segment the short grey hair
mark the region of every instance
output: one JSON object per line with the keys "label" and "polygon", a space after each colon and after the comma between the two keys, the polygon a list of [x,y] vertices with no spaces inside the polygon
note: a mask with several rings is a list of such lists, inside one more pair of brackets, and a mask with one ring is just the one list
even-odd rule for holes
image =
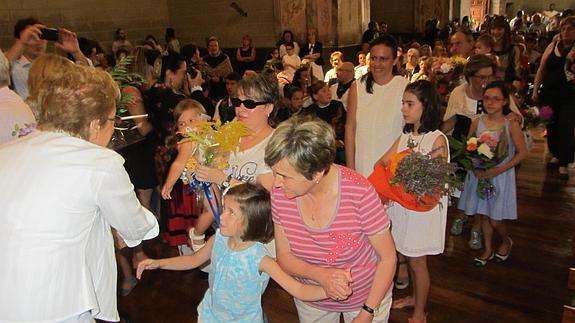
{"label": "short grey hair", "polygon": [[335,158],[336,152],[336,138],[333,128],[324,121],[316,117],[304,116],[295,116],[279,124],[274,132],[265,150],[265,161],[268,166],[272,167],[285,158],[291,166],[308,180],[312,180],[317,173],[323,171],[328,171]]}
{"label": "short grey hair", "polygon": [[6,56],[4,54],[0,48],[0,85],[3,85],[8,86],[11,84],[10,81],[10,63]]}

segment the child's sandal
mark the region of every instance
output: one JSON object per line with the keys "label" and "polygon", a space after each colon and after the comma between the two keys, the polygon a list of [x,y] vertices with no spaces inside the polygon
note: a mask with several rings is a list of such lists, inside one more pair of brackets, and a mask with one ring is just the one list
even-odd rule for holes
{"label": "child's sandal", "polygon": [[199,244],[194,243],[194,241],[200,240],[204,240],[205,238],[205,234],[200,235],[196,235],[195,232],[195,228],[191,228],[189,231],[189,237],[191,241],[191,246],[194,253],[199,251],[199,250],[205,246],[205,240],[203,243]]}
{"label": "child's sandal", "polygon": [[[396,277],[395,281],[395,285],[394,283],[396,289],[401,290],[406,289],[409,285],[409,273],[407,277]],[[405,265],[407,266],[407,261],[402,261],[404,262],[398,262],[398,266]]]}

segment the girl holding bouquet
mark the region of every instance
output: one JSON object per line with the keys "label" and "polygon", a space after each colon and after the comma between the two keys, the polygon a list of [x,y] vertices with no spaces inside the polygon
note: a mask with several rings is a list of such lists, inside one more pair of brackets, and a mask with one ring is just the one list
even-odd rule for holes
{"label": "girl holding bouquet", "polygon": [[[400,265],[405,262],[406,257],[413,280],[413,295],[393,301],[392,308],[414,307],[413,315],[408,322],[426,322],[425,308],[430,287],[430,279],[427,264],[427,255],[435,255],[440,254],[444,251],[447,208],[447,195],[440,197],[437,205],[427,211],[415,211],[392,201],[389,205],[388,212],[392,225],[392,234],[399,256]],[[407,85],[403,97],[401,110],[405,121],[403,132],[388,151],[382,156],[378,162],[387,165],[393,156],[407,149],[426,154],[430,154],[432,158],[439,158],[445,162],[449,162],[449,149],[446,136],[439,129],[441,123],[439,98],[432,83],[424,79]],[[400,266],[398,279],[406,270]]]}
{"label": "girl holding bouquet", "polygon": [[[504,220],[517,220],[516,188],[515,177],[515,166],[527,156],[527,149],[521,127],[518,123],[508,121],[505,116],[510,113],[509,91],[505,83],[501,81],[496,81],[488,84],[483,94],[484,110],[485,114],[473,121],[469,131],[469,136],[477,134],[479,138],[484,137],[496,130],[500,129],[500,140],[505,140],[507,147],[507,156],[495,166],[484,170],[468,171],[463,191],[459,201],[458,208],[464,211],[466,215],[480,214],[484,241],[484,253],[473,260],[476,266],[485,266],[489,260],[495,259],[499,261],[504,261],[508,259],[513,245],[513,241],[508,234],[506,225]],[[489,180],[492,187],[491,192],[484,193],[478,190],[478,184],[479,180]],[[498,249],[494,250],[492,240],[494,231],[501,237],[501,244]],[[491,151],[485,153],[492,156],[490,159],[498,157],[493,154],[497,142],[491,144]],[[478,153],[482,154],[479,146]]]}
{"label": "girl holding bouquet", "polygon": [[[184,184],[178,180],[194,150],[195,142],[189,141],[177,144],[177,156],[170,166],[168,174],[161,190],[161,194],[164,199],[169,200],[168,204],[170,211],[170,215],[167,221],[167,229],[168,233],[166,239],[170,245],[178,247],[180,254],[189,254],[190,250],[187,244],[188,238],[187,232],[193,224],[194,204],[194,195],[188,195]],[[191,99],[184,99],[178,103],[174,109],[174,120],[176,120],[175,134],[185,132],[187,128],[192,127],[194,122],[205,121],[206,112],[202,105],[196,101]],[[175,192],[171,191],[175,188]]]}

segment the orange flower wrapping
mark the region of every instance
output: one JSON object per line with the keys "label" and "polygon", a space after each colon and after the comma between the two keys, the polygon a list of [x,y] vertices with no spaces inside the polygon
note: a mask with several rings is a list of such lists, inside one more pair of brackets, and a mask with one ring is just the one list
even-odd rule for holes
{"label": "orange flower wrapping", "polygon": [[432,197],[426,195],[421,198],[406,192],[402,184],[396,185],[390,184],[390,180],[394,177],[400,161],[406,156],[412,153],[412,150],[406,149],[394,155],[390,160],[386,168],[378,163],[373,172],[368,178],[378,193],[383,203],[387,203],[387,201],[391,200],[396,202],[408,209],[420,212],[428,211],[434,208],[439,203],[440,195],[438,194]]}

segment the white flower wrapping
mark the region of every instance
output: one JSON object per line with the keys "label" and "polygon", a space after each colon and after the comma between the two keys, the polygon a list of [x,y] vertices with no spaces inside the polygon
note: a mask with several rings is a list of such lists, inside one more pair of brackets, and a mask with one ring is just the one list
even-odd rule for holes
{"label": "white flower wrapping", "polygon": [[451,64],[447,63],[443,63],[440,67],[441,72],[447,74],[445,73],[449,73],[453,68],[453,66]]}
{"label": "white flower wrapping", "polygon": [[492,152],[490,148],[486,143],[482,143],[478,148],[477,151],[478,153],[483,155],[490,159],[491,159],[494,157],[494,153]]}

